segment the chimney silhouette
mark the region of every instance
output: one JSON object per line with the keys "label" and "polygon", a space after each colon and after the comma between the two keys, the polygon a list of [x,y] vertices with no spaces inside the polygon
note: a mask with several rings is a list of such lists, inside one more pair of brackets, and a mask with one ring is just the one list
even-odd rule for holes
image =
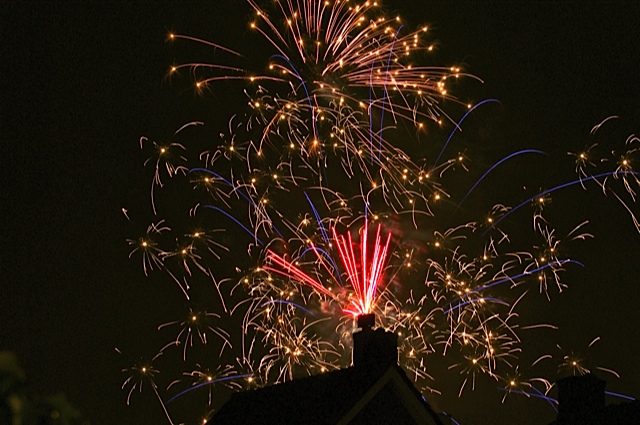
{"label": "chimney silhouette", "polygon": [[357,316],[357,325],[361,329],[353,334],[353,366],[357,368],[386,368],[390,366],[397,365],[398,353],[398,339],[396,334],[384,331],[383,329],[373,329],[375,322],[375,314],[365,314]]}
{"label": "chimney silhouette", "polygon": [[569,420],[577,416],[588,415],[605,407],[605,393],[606,381],[600,379],[590,373],[582,376],[573,376],[562,378],[556,382],[559,390],[558,403],[559,401],[557,421],[562,421]]}

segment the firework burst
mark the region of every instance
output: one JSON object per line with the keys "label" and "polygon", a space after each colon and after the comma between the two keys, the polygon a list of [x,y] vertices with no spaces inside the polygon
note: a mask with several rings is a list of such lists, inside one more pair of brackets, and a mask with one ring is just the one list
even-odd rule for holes
{"label": "firework burst", "polygon": [[[237,95],[247,98],[247,109],[230,112],[227,128],[199,150],[184,142],[151,143],[142,138],[154,168],[151,199],[154,214],[161,210],[163,190],[172,185],[189,194],[188,214],[169,226],[169,219],[155,221],[140,238],[129,240],[132,256],[141,255],[145,274],[155,269],[167,272],[189,300],[203,292],[217,296],[203,311],[192,310],[160,328],[179,328],[177,337],[159,352],[168,354],[169,347],[181,346],[183,367],[189,369],[189,349],[198,341],[220,360],[216,373],[202,371],[199,362],[169,385],[168,397],[175,398],[205,387],[232,385],[235,389],[271,384],[348,365],[354,315],[374,313],[378,325],[400,336],[400,362],[425,394],[439,392],[427,366],[434,353],[443,355],[449,369],[461,373],[460,392],[475,385],[476,376],[487,376],[504,383],[506,389],[534,389],[538,378],[525,379],[518,363],[522,348],[521,331],[546,326],[527,323],[519,315],[519,306],[538,292],[548,299],[567,286],[561,278],[565,270],[582,264],[568,256],[571,244],[590,237],[585,221],[557,230],[545,213],[559,190],[596,184],[622,202],[640,230],[634,211],[640,178],[633,168],[638,152],[638,138],[632,135],[609,162],[596,157],[596,145],[574,155],[578,179],[504,203],[475,196],[486,176],[499,172],[505,162],[544,153],[530,149],[509,154],[487,169],[477,170],[475,184],[462,178],[474,170],[466,152],[451,153],[450,142],[469,113],[494,99],[467,106],[451,101],[451,112],[445,113],[438,102],[453,99],[448,82],[466,76],[458,67],[422,65],[433,49],[426,27],[407,32],[398,17],[386,18],[376,2],[279,0],[267,6],[248,0],[255,19],[248,26],[271,51],[266,62],[255,67],[252,56],[190,36],[171,34],[170,39],[205,44],[228,56],[229,63],[187,63],[171,67],[170,75],[189,68],[198,91],[213,90],[221,79],[238,85]],[[451,131],[444,144],[434,135],[425,147],[426,125]],[[186,128],[201,124],[192,122],[178,129],[172,140]],[[599,170],[602,165],[614,164],[613,169]],[[369,224],[376,228],[372,239]]]}

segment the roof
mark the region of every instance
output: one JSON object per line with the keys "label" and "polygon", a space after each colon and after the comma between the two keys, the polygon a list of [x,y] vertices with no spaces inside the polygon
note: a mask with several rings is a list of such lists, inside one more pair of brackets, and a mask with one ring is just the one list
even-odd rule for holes
{"label": "roof", "polygon": [[255,424],[379,424],[396,423],[442,425],[437,416],[398,365],[376,368],[354,367],[321,374],[259,389],[234,394],[231,398],[212,419],[210,423],[217,425],[250,423]]}
{"label": "roof", "polygon": [[575,415],[562,419],[557,419],[549,425],[579,425],[583,424],[596,425],[635,425],[640,424],[640,400],[617,404],[611,404],[597,410]]}
{"label": "roof", "polygon": [[559,406],[557,419],[549,425],[572,425],[576,424],[607,425],[611,424],[622,425],[640,424],[640,400],[619,404],[605,405],[605,394],[606,382],[591,373],[583,375],[565,377],[557,381]]}

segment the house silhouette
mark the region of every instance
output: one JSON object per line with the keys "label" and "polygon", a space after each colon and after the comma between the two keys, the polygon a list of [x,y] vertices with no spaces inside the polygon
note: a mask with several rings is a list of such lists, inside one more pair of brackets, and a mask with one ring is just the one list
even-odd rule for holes
{"label": "house silhouette", "polygon": [[397,363],[397,336],[382,329],[374,329],[375,315],[360,315],[357,321],[361,330],[353,334],[353,365],[347,368],[258,389],[237,393],[217,412],[209,422],[216,425],[237,424],[302,424],[306,425],[363,424],[371,425],[397,423],[410,424],[441,425],[448,422],[445,417],[434,412]]}
{"label": "house silhouette", "polygon": [[[240,424],[359,425],[408,424],[441,425],[454,423],[448,415],[434,411],[398,364],[397,336],[382,329],[374,329],[375,315],[362,315],[358,317],[359,330],[353,334],[353,364],[349,368],[320,374],[275,385],[233,394],[230,399],[207,423],[218,425]],[[584,375],[563,378],[556,382],[558,390],[558,416],[550,425],[640,425],[640,400],[616,404],[605,405],[605,382],[591,373]]]}
{"label": "house silhouette", "polygon": [[573,376],[562,378],[556,382],[558,389],[558,412],[557,419],[549,425],[640,425],[640,400],[617,404],[605,405],[605,392],[606,382],[590,373],[580,376]]}

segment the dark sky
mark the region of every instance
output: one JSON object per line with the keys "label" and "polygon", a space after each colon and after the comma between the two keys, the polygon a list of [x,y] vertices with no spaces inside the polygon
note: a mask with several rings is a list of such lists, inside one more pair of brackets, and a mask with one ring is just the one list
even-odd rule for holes
{"label": "dark sky", "polygon": [[[148,209],[149,172],[143,168],[138,143],[140,136],[164,138],[188,120],[213,120],[225,111],[215,95],[195,96],[186,79],[170,83],[165,79],[168,67],[180,56],[180,46],[166,43],[168,31],[176,31],[229,45],[250,41],[246,25],[249,8],[240,0],[213,0],[207,3],[153,7],[124,2],[80,3],[5,2],[0,6],[1,118],[2,301],[0,311],[0,349],[15,350],[36,392],[64,391],[95,425],[161,423],[161,410],[151,397],[139,397],[127,408],[121,386],[128,360],[115,353],[116,346],[134,357],[142,339],[151,341],[147,353],[157,349],[156,326],[166,320],[172,294],[152,279],[145,279],[137,261],[128,260],[126,238],[134,236],[120,209]],[[640,130],[640,43],[640,8],[637,2],[475,2],[406,1],[399,11],[415,25],[430,24],[439,43],[438,59],[444,64],[460,64],[485,81],[460,94],[462,100],[477,101],[489,97],[501,100],[498,114],[474,122],[504,144],[542,149],[560,156],[589,144],[589,130],[609,115],[621,116],[609,130],[615,144]],[[574,255],[587,265],[567,276],[571,287],[551,303],[541,303],[540,317],[559,322],[566,345],[586,352],[590,362],[617,370],[623,376],[618,380],[606,375],[609,390],[640,397],[640,373],[634,364],[640,357],[638,262],[640,239],[628,215],[618,203],[592,188],[587,196],[576,196],[574,210],[591,217],[595,239],[582,243]],[[456,399],[453,394],[443,402],[465,424],[490,423],[547,423],[554,415],[544,412],[541,421],[525,422],[547,407],[530,400],[508,401],[502,408]],[[587,351],[585,346],[597,335],[603,340]]]}

